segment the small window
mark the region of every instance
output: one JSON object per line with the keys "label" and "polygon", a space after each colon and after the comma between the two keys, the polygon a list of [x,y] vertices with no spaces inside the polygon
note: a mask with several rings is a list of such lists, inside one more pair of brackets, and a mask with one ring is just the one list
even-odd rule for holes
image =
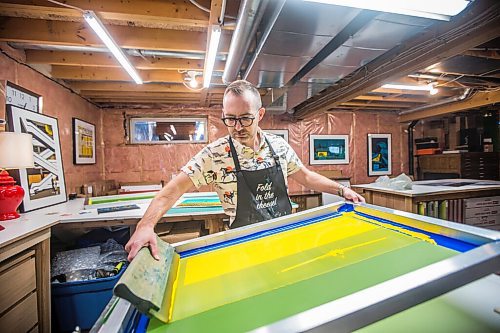
{"label": "small window", "polygon": [[207,133],[207,118],[130,118],[130,141],[134,144],[155,144],[178,143],[204,143],[208,142]]}

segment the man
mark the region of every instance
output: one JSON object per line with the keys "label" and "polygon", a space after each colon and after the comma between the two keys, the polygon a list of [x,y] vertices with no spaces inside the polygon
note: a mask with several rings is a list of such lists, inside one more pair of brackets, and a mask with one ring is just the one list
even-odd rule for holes
{"label": "man", "polygon": [[133,259],[142,246],[149,246],[153,257],[158,258],[156,239],[153,227],[166,211],[170,209],[179,197],[194,186],[198,188],[213,182],[226,214],[230,216],[230,227],[234,228],[289,214],[291,213],[291,206],[287,191],[287,176],[306,187],[317,191],[338,194],[349,200],[362,203],[365,199],[350,189],[307,169],[302,163],[293,150],[282,138],[263,132],[258,125],[265,113],[258,90],[247,81],[241,80],[230,84],[224,93],[222,119],[230,134],[210,144],[189,161],[182,171],[159,192],[151,203],[125,248],[129,253],[129,260]]}

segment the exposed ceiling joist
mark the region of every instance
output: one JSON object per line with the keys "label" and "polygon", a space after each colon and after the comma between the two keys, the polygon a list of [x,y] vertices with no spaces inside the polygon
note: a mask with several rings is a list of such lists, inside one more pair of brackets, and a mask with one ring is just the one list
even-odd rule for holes
{"label": "exposed ceiling joist", "polygon": [[500,60],[500,52],[497,50],[480,50],[482,51],[476,50],[470,50],[465,52],[462,54],[466,55],[483,58]]}
{"label": "exposed ceiling joist", "polygon": [[[429,91],[415,90],[405,90],[401,89],[385,88],[379,88],[372,91],[374,93],[392,94],[399,95],[423,96],[430,96]],[[453,92],[446,89],[441,89],[440,94],[441,96],[454,95],[454,93]],[[355,98],[358,96],[354,97]]]}
{"label": "exposed ceiling joist", "polygon": [[[61,66],[52,66],[52,70],[51,73],[54,78],[72,80],[106,81],[121,81],[130,82],[132,80],[128,74],[120,68],[108,68]],[[184,78],[183,74],[179,73],[178,71],[158,70],[151,70],[145,71],[137,71],[144,82],[160,82],[179,83],[183,82]]]}
{"label": "exposed ceiling joist", "polygon": [[365,100],[372,101],[396,102],[407,103],[421,103],[430,101],[430,98],[428,99],[423,98],[423,96],[419,98],[407,97],[382,96],[368,95],[360,95],[362,96],[357,96],[353,101]]}
{"label": "exposed ceiling joist", "polygon": [[[157,15],[179,17],[189,19],[197,19],[199,20],[208,19],[208,14],[202,10],[193,6],[187,1],[165,1],[151,0],[129,1],[105,0],[60,0],[61,3],[86,10],[91,10],[97,12],[111,12],[129,14],[151,15],[153,13]],[[64,8],[46,0],[8,0],[10,4],[32,5],[36,6]]]}
{"label": "exposed ceiling joist", "polygon": [[[172,84],[150,83],[146,83],[142,85],[138,85],[134,83],[122,82],[100,82],[72,81],[68,82],[73,89],[78,90],[83,94],[89,92],[102,92],[106,94],[110,92],[150,92],[173,93],[189,93],[194,91],[181,84]],[[208,93],[216,93],[223,94],[225,88],[210,88]]]}
{"label": "exposed ceiling joist", "polygon": [[[198,97],[200,94],[200,92],[194,92],[196,91],[188,92],[167,93],[163,92],[134,92],[114,91],[116,92],[108,91],[82,91],[81,94],[86,97],[91,98],[107,97],[126,98],[130,97],[157,98],[162,98],[167,99],[167,98],[190,97]],[[217,96],[217,95],[221,96],[223,94],[217,93],[210,93],[213,95]]]}
{"label": "exposed ceiling joist", "polygon": [[[209,23],[208,27],[207,32],[206,52],[208,53],[211,37],[212,39],[212,30],[209,28],[213,25],[219,25],[221,20],[221,15],[224,15],[225,8],[223,8],[225,1],[221,0],[211,0],[210,12]],[[208,104],[207,93],[206,89],[200,93],[200,106],[207,106]],[[204,61],[203,73],[207,73],[207,61]],[[220,43],[219,48],[220,50]]]}
{"label": "exposed ceiling joist", "polygon": [[340,104],[341,107],[345,106],[370,107],[382,108],[399,109],[406,108],[414,106],[415,105],[405,103],[401,103],[397,102],[387,103],[375,102],[367,103],[355,101],[351,101]]}
{"label": "exposed ceiling joist", "polygon": [[400,115],[399,120],[401,122],[407,122],[441,115],[461,111],[465,111],[479,107],[496,103],[500,103],[500,91],[494,91],[492,92],[478,92],[471,97],[462,101],[459,101],[414,112]]}
{"label": "exposed ceiling joist", "polygon": [[[52,45],[84,46],[103,47],[103,43],[86,23],[65,22],[18,18],[9,18],[1,17],[0,22],[0,41]],[[186,31],[142,28],[126,26],[106,26],[115,40],[122,48],[156,50],[188,52],[205,52],[206,33],[193,31]],[[221,54],[229,50],[230,35],[223,33],[219,49]]]}
{"label": "exposed ceiling joist", "polygon": [[[26,50],[26,63],[35,64],[65,65],[72,66],[107,67],[120,67],[120,65],[112,55],[108,53],[92,52],[53,51],[41,50]],[[128,57],[133,65],[137,69],[190,70],[203,71],[203,60],[172,58],[156,58],[146,57],[148,58]],[[215,70],[220,71],[224,70],[224,62],[218,61],[216,63]]]}
{"label": "exposed ceiling joist", "polygon": [[[207,27],[208,21],[208,15],[199,13],[199,9],[193,6],[178,13],[178,8],[173,8],[178,6],[170,4],[171,10],[165,12],[166,16],[158,16],[129,13],[111,12],[102,11],[101,9],[91,9],[97,11],[98,15],[104,24],[115,25],[165,29],[188,30],[202,31]],[[84,22],[82,14],[79,10],[57,6],[46,1],[46,4],[51,6],[39,6],[16,4],[0,3],[0,15],[3,16],[34,19],[75,22]],[[90,8],[80,3],[81,8],[88,11]]]}
{"label": "exposed ceiling joist", "polygon": [[473,2],[470,9],[450,22],[438,24],[419,36],[397,46],[390,51],[380,56],[365,66],[363,70],[359,70],[325,90],[321,93],[296,107],[294,117],[299,118],[309,117],[326,111],[361,95],[378,88],[389,79],[396,79],[414,72],[460,53],[490,40],[500,35],[500,2],[494,0]]}

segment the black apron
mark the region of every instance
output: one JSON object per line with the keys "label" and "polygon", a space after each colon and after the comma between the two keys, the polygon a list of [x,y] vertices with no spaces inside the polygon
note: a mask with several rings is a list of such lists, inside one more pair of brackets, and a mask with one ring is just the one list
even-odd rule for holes
{"label": "black apron", "polygon": [[274,151],[268,140],[264,137],[273,156],[275,165],[267,168],[253,171],[245,170],[241,170],[239,160],[231,138],[229,136],[229,143],[233,160],[235,165],[235,170],[237,181],[237,202],[236,217],[230,227],[235,228],[290,214],[292,210],[291,204],[288,195],[284,177],[278,155]]}

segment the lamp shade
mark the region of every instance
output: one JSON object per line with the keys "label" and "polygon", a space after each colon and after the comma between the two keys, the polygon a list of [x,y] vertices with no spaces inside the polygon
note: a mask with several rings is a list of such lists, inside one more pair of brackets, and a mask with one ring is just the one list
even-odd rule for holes
{"label": "lamp shade", "polygon": [[29,168],[34,166],[33,149],[32,137],[31,134],[7,132],[0,132],[0,168],[7,169]]}

